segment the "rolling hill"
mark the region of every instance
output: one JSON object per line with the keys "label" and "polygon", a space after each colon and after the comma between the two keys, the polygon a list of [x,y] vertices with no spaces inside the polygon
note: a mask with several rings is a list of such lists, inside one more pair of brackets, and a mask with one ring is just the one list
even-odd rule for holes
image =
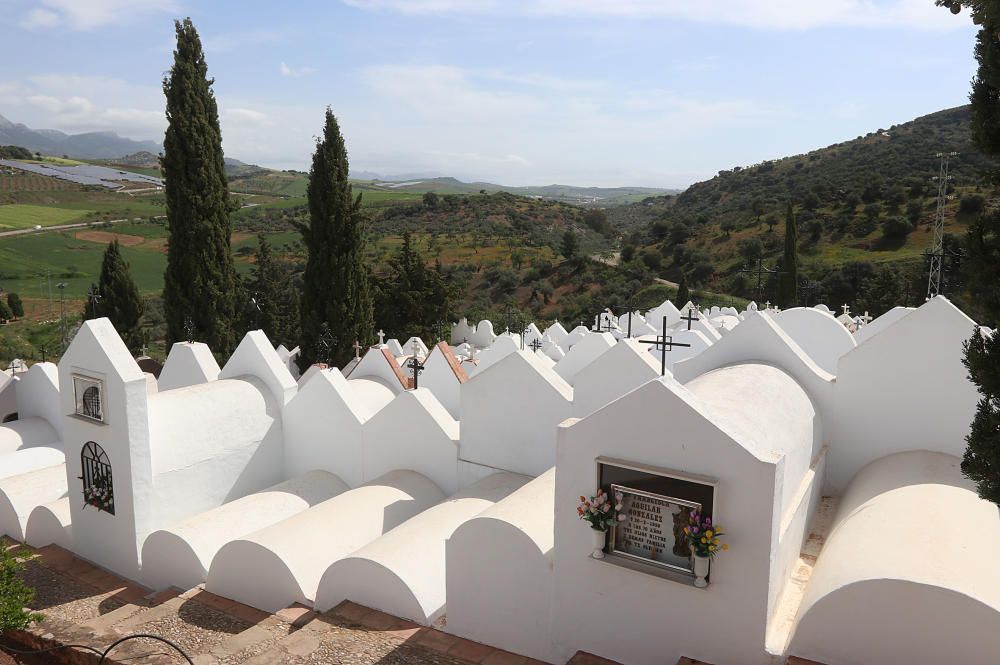
{"label": "rolling hill", "polygon": [[19,123],[14,123],[0,115],[0,145],[6,144],[22,146],[32,151],[56,156],[63,155],[85,159],[109,159],[143,151],[155,153],[162,149],[159,145],[151,141],[137,141],[122,137],[113,132],[93,132],[71,135],[57,130],[45,129],[36,130]]}
{"label": "rolling hill", "polygon": [[[931,225],[936,207],[939,152],[958,152],[951,160],[949,194],[946,210],[946,232],[961,235],[978,210],[991,204],[996,195],[983,181],[982,174],[997,166],[971,145],[969,108],[958,106],[804,154],[724,170],[709,180],[695,184],[675,197],[651,197],[640,203],[607,209],[610,222],[628,233],[622,250],[626,257],[637,256],[674,281],[684,273],[697,284],[750,296],[753,284],[740,269],[760,256],[772,267],[780,261],[787,204],[793,202],[799,235],[799,252],[807,277],[821,284],[844,269],[872,271],[872,266],[894,264],[914,275],[914,285],[922,269],[923,255],[931,243]],[[827,290],[830,298],[843,297],[846,289]]]}

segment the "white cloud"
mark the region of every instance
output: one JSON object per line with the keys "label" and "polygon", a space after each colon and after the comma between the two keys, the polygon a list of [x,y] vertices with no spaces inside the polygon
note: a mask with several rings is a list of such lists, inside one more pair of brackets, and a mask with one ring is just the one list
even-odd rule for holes
{"label": "white cloud", "polygon": [[91,30],[113,24],[127,24],[138,18],[152,14],[178,11],[178,7],[174,0],[41,0],[40,4],[45,7],[32,9],[20,22],[21,27],[32,29],[40,29],[64,26],[74,30]]}
{"label": "white cloud", "polygon": [[281,61],[279,70],[282,75],[287,77],[298,78],[308,74],[312,73],[316,70],[311,67],[307,67],[293,68],[288,66],[285,61]]}
{"label": "white cloud", "polygon": [[967,21],[957,20],[929,0],[511,0],[502,2],[498,0],[342,0],[346,5],[372,11],[395,11],[410,14],[441,13],[468,14],[515,14],[532,16],[579,17],[614,17],[634,19],[650,19],[661,18],[710,23],[723,23],[761,29],[798,30],[834,26],[901,27],[936,30],[947,30],[967,25]]}
{"label": "white cloud", "polygon": [[27,29],[46,28],[52,27],[56,25],[60,22],[60,17],[57,13],[44,9],[37,8],[30,11],[24,19],[20,22],[20,26]]}
{"label": "white cloud", "polygon": [[222,119],[227,122],[231,120],[238,122],[245,123],[259,127],[269,127],[275,124],[271,118],[265,113],[253,109],[234,107],[236,108],[225,108],[222,113]]}

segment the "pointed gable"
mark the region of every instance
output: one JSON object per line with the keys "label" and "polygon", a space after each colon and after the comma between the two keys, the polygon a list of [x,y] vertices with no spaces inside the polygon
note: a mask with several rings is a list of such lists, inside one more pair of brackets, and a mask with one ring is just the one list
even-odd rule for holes
{"label": "pointed gable", "polygon": [[462,432],[461,457],[468,462],[531,475],[538,475],[554,465],[556,426],[572,413],[573,389],[555,372],[538,361],[531,352],[516,351],[473,377],[463,385],[461,393]]}
{"label": "pointed gable", "polygon": [[199,342],[177,342],[172,346],[158,379],[158,390],[164,391],[217,380],[221,371],[219,365],[206,344]]}
{"label": "pointed gable", "polygon": [[63,429],[63,413],[60,402],[59,374],[57,365],[50,362],[34,364],[27,373],[22,374],[17,382],[16,393],[16,401],[19,420],[24,420],[36,417],[44,420],[53,428],[61,441]]}
{"label": "pointed gable", "polygon": [[582,337],[579,342],[573,345],[565,356],[554,365],[554,371],[558,374],[568,383],[572,385],[577,374],[588,365],[615,346],[615,338],[605,332],[588,334]]}
{"label": "pointed gable", "polygon": [[[336,368],[316,371],[286,406],[283,415],[283,425],[285,441],[285,476],[294,476],[316,469],[328,471],[340,477],[352,488],[363,482],[362,461],[362,425],[373,416],[379,406],[365,399],[354,382],[346,380]],[[393,395],[386,389],[389,401]]]}
{"label": "pointed gable", "polygon": [[399,394],[364,425],[362,453],[364,482],[370,481],[394,470],[413,470],[429,478],[448,495],[458,491],[459,425],[429,390],[422,387]]}
{"label": "pointed gable", "polygon": [[658,363],[648,352],[645,345],[633,339],[626,339],[617,344],[578,372],[573,383],[574,394],[573,413],[575,417],[584,417],[641,385],[660,376],[660,368]]}
{"label": "pointed gable", "polygon": [[346,376],[350,379],[356,379],[368,377],[377,377],[396,394],[409,387],[409,380],[403,372],[389,348],[385,347],[373,347],[367,351],[360,361]]}
{"label": "pointed gable", "polygon": [[258,330],[248,332],[243,339],[220,373],[218,378],[223,379],[237,378],[243,376],[252,376],[261,380],[267,387],[280,405],[285,405],[294,395],[297,389],[297,384],[263,332]]}
{"label": "pointed gable", "polygon": [[543,337],[547,337],[553,341],[556,345],[561,345],[567,336],[568,333],[562,324],[558,320],[543,331]]}
{"label": "pointed gable", "polygon": [[828,480],[834,488],[843,488],[858,470],[871,461],[890,454],[910,450],[928,450],[962,457],[966,447],[965,439],[980,397],[975,385],[970,382],[963,361],[963,344],[976,330],[975,322],[942,296],[937,296],[903,317],[840,358],[836,386],[838,413],[835,438],[827,468]]}
{"label": "pointed gable", "polygon": [[887,328],[905,316],[916,310],[916,308],[898,306],[889,310],[873,320],[869,323],[859,328],[854,335],[854,339],[858,345]]}
{"label": "pointed gable", "polygon": [[447,343],[441,341],[431,351],[424,362],[424,370],[420,377],[419,384],[421,388],[428,388],[454,418],[460,418],[460,386],[468,380],[467,374]]}

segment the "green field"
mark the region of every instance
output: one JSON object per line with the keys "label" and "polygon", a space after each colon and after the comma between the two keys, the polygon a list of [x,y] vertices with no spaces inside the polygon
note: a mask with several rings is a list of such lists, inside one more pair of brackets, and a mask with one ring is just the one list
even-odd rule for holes
{"label": "green field", "polygon": [[71,209],[24,204],[14,204],[10,205],[0,205],[0,231],[32,228],[37,225],[45,227],[64,224],[79,220],[96,211],[89,209]]}

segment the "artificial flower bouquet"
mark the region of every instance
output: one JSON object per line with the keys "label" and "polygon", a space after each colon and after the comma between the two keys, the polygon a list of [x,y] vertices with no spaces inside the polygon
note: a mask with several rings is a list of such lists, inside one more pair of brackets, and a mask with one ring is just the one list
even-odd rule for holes
{"label": "artificial flower bouquet", "polygon": [[606,533],[616,521],[624,521],[626,516],[622,512],[624,495],[620,492],[616,492],[613,505],[608,494],[599,488],[596,495],[588,499],[581,495],[578,510],[578,516],[589,523],[592,529]]}
{"label": "artificial flower bouquet", "polygon": [[691,511],[689,518],[689,523],[684,529],[685,536],[693,553],[698,557],[713,558],[721,551],[728,550],[728,544],[719,542],[724,533],[719,525],[713,525],[711,518],[702,516],[696,511]]}

